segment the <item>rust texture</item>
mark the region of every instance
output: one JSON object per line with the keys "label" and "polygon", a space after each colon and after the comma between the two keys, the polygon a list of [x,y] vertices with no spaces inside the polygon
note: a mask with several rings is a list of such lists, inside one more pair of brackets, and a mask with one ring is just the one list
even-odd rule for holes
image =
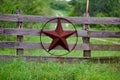
{"label": "rust texture", "polygon": [[44,31],[42,32],[48,36],[53,39],[53,40],[49,47],[49,51],[55,48],[55,47],[59,45],[63,47],[65,49],[69,51],[70,51],[68,45],[67,40],[66,42],[66,38],[67,38],[76,32],[74,31],[64,31],[62,27],[60,19],[58,18],[57,26],[55,31]]}

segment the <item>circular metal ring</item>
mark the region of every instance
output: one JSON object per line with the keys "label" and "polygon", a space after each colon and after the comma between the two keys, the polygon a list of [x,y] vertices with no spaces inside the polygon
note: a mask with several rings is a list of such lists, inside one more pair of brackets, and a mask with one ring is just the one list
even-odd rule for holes
{"label": "circular metal ring", "polygon": [[[70,21],[64,18],[58,17],[56,18],[51,19],[44,24],[40,32],[40,42],[42,47],[45,51],[51,55],[58,56],[63,56],[68,54],[73,50],[74,50],[77,44],[78,40],[78,36],[77,29],[76,29],[74,24]],[[66,53],[65,54],[57,55],[54,54],[48,51],[44,46],[42,41],[42,37],[41,37],[43,33],[44,29],[46,25],[54,20],[58,20],[58,19],[66,21],[71,24],[72,24],[73,27],[75,32],[76,38],[75,44],[74,44],[72,49]]]}

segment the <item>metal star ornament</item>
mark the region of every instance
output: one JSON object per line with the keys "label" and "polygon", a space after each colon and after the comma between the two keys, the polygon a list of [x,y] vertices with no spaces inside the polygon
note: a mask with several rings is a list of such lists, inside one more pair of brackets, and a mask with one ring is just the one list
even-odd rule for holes
{"label": "metal star ornament", "polygon": [[43,31],[43,33],[51,38],[52,38],[52,42],[49,47],[48,51],[52,50],[53,49],[57,46],[59,45],[65,49],[65,50],[70,51],[69,48],[68,44],[66,39],[70,36],[76,32],[74,31],[64,31],[62,27],[61,21],[58,17],[57,26],[55,30],[56,31]]}
{"label": "metal star ornament", "polygon": [[[42,28],[40,32],[40,44],[42,45],[40,45],[45,51],[51,55],[58,56],[63,56],[70,53],[74,48],[75,50],[76,44],[77,46],[78,36],[77,31],[74,24],[70,21],[64,18],[56,17],[58,18],[54,18],[49,20],[43,25],[42,24]],[[45,35],[52,39],[51,41],[50,39],[50,44],[46,45],[45,43],[42,43],[47,41],[44,41],[43,35]],[[70,24],[69,28],[74,30],[65,30],[62,26],[62,22],[66,22],[69,26]],[[49,30],[49,28],[47,28],[47,25],[51,25],[49,24],[52,23],[55,22],[56,25],[54,30]],[[72,43],[71,45],[70,42],[66,40],[69,38],[70,39],[69,37],[72,36],[73,34],[74,36],[73,40],[74,44]],[[54,49],[58,47],[56,46],[61,46],[63,48],[61,51],[59,50]]]}

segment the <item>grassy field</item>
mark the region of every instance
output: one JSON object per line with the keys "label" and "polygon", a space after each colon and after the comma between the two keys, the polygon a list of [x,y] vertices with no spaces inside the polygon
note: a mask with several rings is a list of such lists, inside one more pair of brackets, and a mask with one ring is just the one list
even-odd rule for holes
{"label": "grassy field", "polygon": [[70,64],[66,63],[60,64],[62,63],[44,62],[46,63],[32,62],[27,62],[19,59],[8,62],[0,61],[0,80],[120,80],[120,64],[102,64],[96,63],[98,64],[88,63],[83,62],[81,63],[76,63]]}

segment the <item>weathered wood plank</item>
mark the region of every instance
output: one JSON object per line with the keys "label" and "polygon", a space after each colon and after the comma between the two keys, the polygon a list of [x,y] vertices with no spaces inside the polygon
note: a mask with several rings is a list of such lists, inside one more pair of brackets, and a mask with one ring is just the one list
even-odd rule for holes
{"label": "weathered wood plank", "polygon": [[[91,57],[91,50],[83,50],[83,56],[86,57]],[[82,37],[83,43],[84,44],[90,44],[90,37]]]}
{"label": "weathered wood plank", "polygon": [[[120,38],[120,32],[116,32],[108,31],[88,31],[86,32],[88,37],[92,37],[103,38]],[[80,36],[80,35],[79,34],[79,36]]]}
{"label": "weathered wood plank", "polygon": [[0,35],[4,33],[4,29],[0,28]]}
{"label": "weathered wood plank", "polygon": [[[91,50],[83,50],[83,56],[86,57],[91,57]],[[86,44],[90,44],[90,37],[82,37],[83,43]],[[88,24],[83,24],[82,29],[82,30],[87,31],[89,31],[90,27],[90,25]],[[83,14],[83,17],[89,17],[89,14],[86,7],[86,13]],[[87,5],[87,7],[88,7],[88,6]]]}
{"label": "weathered wood plank", "polygon": [[105,45],[101,44],[92,44],[88,47],[90,47],[90,51],[91,50],[104,51],[120,51],[120,45],[109,45],[103,44]]}
{"label": "weathered wood plank", "polygon": [[[43,49],[43,46],[42,48],[41,43],[37,43],[23,42],[22,43],[16,42],[0,42],[0,48],[18,48],[31,49]],[[81,50],[84,49],[89,50],[89,45],[85,44],[80,44],[78,45],[77,45],[75,49],[77,50]],[[44,46],[47,50],[49,48],[50,44],[51,43],[43,43]],[[63,48],[59,46],[54,49],[62,50]],[[72,49],[74,45],[73,44],[69,44],[70,47],[68,48]]]}
{"label": "weathered wood plank", "polygon": [[[23,55],[24,53],[24,49],[22,48],[17,48],[16,50],[16,54],[19,55]],[[17,35],[17,42],[23,42],[23,35]],[[23,28],[22,22],[17,22],[17,26],[16,24],[17,28],[21,29],[19,28]],[[16,13],[18,16],[21,15],[21,10],[17,10]]]}
{"label": "weathered wood plank", "polygon": [[98,62],[101,63],[99,62],[104,63],[112,63],[110,62],[119,63],[120,61],[120,56],[116,56],[112,57],[113,56],[109,57],[93,57],[89,58],[79,57],[56,57],[42,56],[19,56],[5,55],[0,55],[0,61],[10,61],[14,59],[19,59],[19,58],[27,61],[31,61],[44,62],[48,61],[57,62],[61,62],[61,63],[65,62],[72,63],[85,61],[88,62],[96,62],[94,63]]}
{"label": "weathered wood plank", "polygon": [[28,35],[33,36],[39,36],[40,34],[40,30],[29,29],[25,29],[21,28],[23,29],[17,28],[0,28],[0,35],[26,35],[30,36]]}
{"label": "weathered wood plank", "polygon": [[[102,18],[98,17],[100,18],[96,17],[98,18],[94,17],[63,17],[69,20],[75,24],[120,24],[120,18],[112,17],[111,18],[105,17]],[[40,16],[26,15],[22,15],[8,14],[0,14],[0,21],[5,21],[20,22],[46,22],[51,19],[56,18],[54,17],[48,17]]]}
{"label": "weathered wood plank", "polygon": [[[92,31],[78,30],[77,32],[79,37],[87,37],[100,38],[120,38],[120,32],[105,31]],[[24,29],[10,28],[0,28],[0,35],[22,35],[27,36],[25,35],[32,36],[39,36],[41,31],[40,30],[28,29]]]}
{"label": "weathered wood plank", "polygon": [[[108,51],[120,51],[120,45],[107,45],[103,44],[105,45],[101,44],[77,44],[75,48],[75,50],[93,50]],[[20,43],[16,42],[0,42],[0,48],[17,48],[32,49],[42,49],[41,44],[42,43],[34,43],[24,42]],[[44,46],[47,50],[50,44],[48,43],[43,43]],[[54,49],[63,50],[61,49],[64,49],[59,46]],[[69,48],[72,49],[73,45],[74,44],[69,44]]]}

